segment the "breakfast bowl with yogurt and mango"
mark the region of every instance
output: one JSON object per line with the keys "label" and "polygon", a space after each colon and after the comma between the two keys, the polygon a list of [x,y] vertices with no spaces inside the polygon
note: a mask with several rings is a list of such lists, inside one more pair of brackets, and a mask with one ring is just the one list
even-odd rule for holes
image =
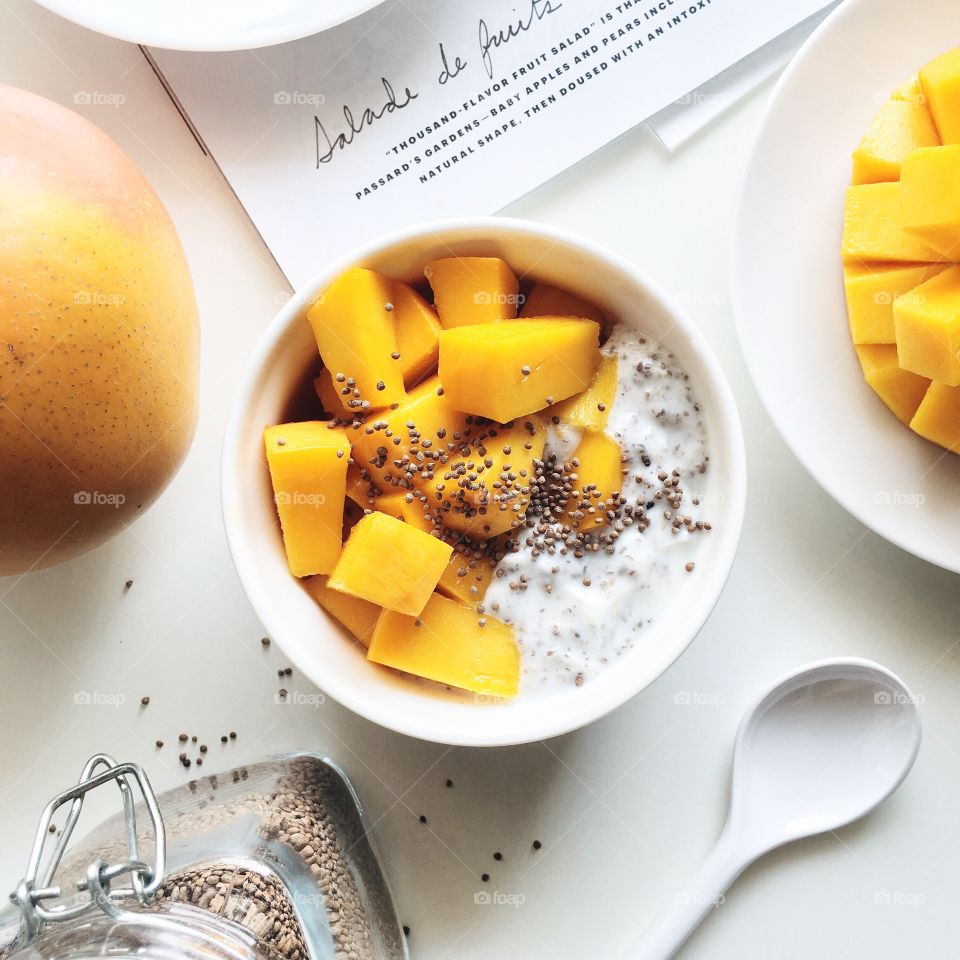
{"label": "breakfast bowl with yogurt and mango", "polygon": [[462,745],[505,745],[547,738],[584,726],[625,702],[662,674],[694,638],[720,595],[740,540],[746,485],[743,439],[735,405],[721,370],[700,332],[632,265],[587,241],[546,226],[500,218],[422,224],[377,241],[332,264],[284,307],[256,349],[231,415],[225,440],[222,489],[227,536],[241,580],[267,631],[304,674],[338,702],[386,728],[427,740]]}

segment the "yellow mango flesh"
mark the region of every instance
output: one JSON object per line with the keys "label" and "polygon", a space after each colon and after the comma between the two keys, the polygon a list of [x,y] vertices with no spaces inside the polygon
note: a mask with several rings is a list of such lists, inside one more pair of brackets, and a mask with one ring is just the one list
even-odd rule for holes
{"label": "yellow mango flesh", "polygon": [[503,423],[538,411],[585,389],[594,377],[600,362],[599,325],[593,321],[564,318],[543,318],[496,324],[482,324],[442,331],[440,339],[439,377],[449,401],[456,409],[493,419]]}
{"label": "yellow mango flesh", "polygon": [[452,554],[452,548],[435,537],[384,513],[376,512],[364,516],[353,528],[328,581],[329,588],[362,598],[385,608],[414,616],[419,614],[429,599]]}
{"label": "yellow mango flesh", "polygon": [[935,146],[940,143],[934,123],[926,104],[922,101],[899,99],[889,99],[877,112],[853,155],[853,184],[862,184],[897,180],[900,176],[901,165],[907,155],[918,148]]}
{"label": "yellow mango flesh", "polygon": [[398,492],[383,495],[376,498],[373,504],[373,508],[411,525],[428,534],[432,534],[434,530],[438,528],[432,517],[425,509],[423,502],[415,496],[409,503],[407,497],[413,495],[409,493]]}
{"label": "yellow mango flesh", "polygon": [[530,482],[534,475],[533,460],[542,458],[547,431],[542,420],[534,414],[507,425],[491,424],[475,424],[472,429],[469,451],[458,450],[434,477],[431,487],[423,487],[439,505],[438,516],[444,526],[464,533],[477,540],[489,539],[512,529],[524,519],[530,496]]}
{"label": "yellow mango flesh", "polygon": [[954,453],[960,453],[960,387],[950,386],[940,383],[932,383],[920,404],[910,424],[911,429],[924,438]]}
{"label": "yellow mango flesh", "polygon": [[328,576],[319,575],[306,578],[302,581],[306,590],[315,601],[347,630],[350,634],[364,645],[368,647],[382,608],[366,600],[328,588]]}
{"label": "yellow mango flesh", "polygon": [[894,300],[899,296],[908,294],[913,288],[945,269],[943,264],[890,265],[870,264],[846,264],[843,268],[848,317],[852,341],[856,344],[895,344],[893,309]]}
{"label": "yellow mango flesh", "polygon": [[393,312],[387,309],[393,295],[392,282],[375,272],[361,268],[352,268],[341,274],[310,308],[307,313],[324,365],[334,377],[339,373],[354,381],[362,401],[369,404],[369,409],[380,409],[402,400],[405,394],[401,366],[392,356],[399,352]]}
{"label": "yellow mango flesh", "polygon": [[946,258],[900,225],[900,186],[899,181],[849,186],[846,192],[843,235],[841,251],[844,262],[943,262]]}
{"label": "yellow mango flesh", "polygon": [[900,366],[923,377],[953,386],[960,384],[960,267],[954,266],[948,268],[895,301],[894,314],[896,340]]}
{"label": "yellow mango flesh", "polygon": [[326,422],[309,421],[268,427],[264,434],[265,447],[288,564],[293,575],[298,577],[331,572],[340,554],[347,467],[351,445],[344,430],[330,429]]}
{"label": "yellow mango flesh", "polygon": [[537,282],[526,297],[518,316],[522,318],[551,317],[562,316],[593,320],[602,326],[604,322],[604,315],[594,304],[564,289]]}
{"label": "yellow mango flesh", "polygon": [[438,360],[440,324],[435,311],[418,292],[408,285],[399,281],[393,281],[391,293],[396,327],[397,344],[404,383],[408,388],[417,383],[426,375],[432,372]]}
{"label": "yellow mango flesh", "polygon": [[950,144],[960,143],[960,48],[955,48],[930,62],[919,71],[919,78],[921,87],[943,143]]}
{"label": "yellow mango flesh", "polygon": [[348,398],[342,394],[334,382],[330,371],[325,368],[320,370],[319,374],[314,380],[314,388],[325,412],[336,418],[346,418],[352,414],[346,405]]}
{"label": "yellow mango flesh", "polygon": [[909,425],[927,390],[930,380],[900,368],[895,344],[856,345],[855,350],[863,372],[865,381],[901,422]]}
{"label": "yellow mango flesh", "polygon": [[[415,388],[400,407],[375,418],[379,428],[369,433],[362,429],[354,433],[354,458],[357,464],[355,498],[364,507],[378,507],[369,501],[368,484],[359,483],[359,467],[365,468],[384,496],[416,490],[425,496],[434,522],[483,540],[508,530],[524,516],[533,459],[542,457],[546,430],[540,417],[526,417],[507,427],[479,420],[452,408],[436,377]],[[414,506],[423,512],[424,502],[415,499]]]}
{"label": "yellow mango flesh", "polygon": [[931,147],[914,151],[905,160],[902,167],[900,197],[900,222],[906,230],[949,259],[960,259],[960,145]]}
{"label": "yellow mango flesh", "polygon": [[584,391],[552,405],[544,411],[544,415],[556,422],[568,424],[579,428],[600,431],[605,430],[616,395],[617,386],[618,356],[603,354],[597,372],[590,386]]}
{"label": "yellow mango flesh", "polygon": [[435,593],[417,618],[385,610],[377,623],[368,651],[370,660],[414,675],[476,693],[499,697],[514,697],[518,691],[520,679],[520,653],[511,628],[493,617],[477,614],[474,609]]}
{"label": "yellow mango flesh", "polygon": [[437,586],[438,591],[448,597],[466,604],[481,602],[493,577],[496,565],[493,559],[478,551],[479,556],[469,551],[460,552],[455,549]]}
{"label": "yellow mango flesh", "polygon": [[470,257],[453,257],[434,260],[427,264],[424,272],[434,293],[434,300],[443,328],[451,328],[466,325],[495,322],[516,317],[519,294],[518,281],[506,263],[498,258]]}
{"label": "yellow mango flesh", "polygon": [[583,435],[573,455],[577,480],[574,484],[575,494],[568,503],[567,514],[570,519],[580,530],[589,531],[607,523],[606,512],[615,506],[614,495],[621,491],[623,484],[621,450],[616,440],[607,434],[587,431]]}

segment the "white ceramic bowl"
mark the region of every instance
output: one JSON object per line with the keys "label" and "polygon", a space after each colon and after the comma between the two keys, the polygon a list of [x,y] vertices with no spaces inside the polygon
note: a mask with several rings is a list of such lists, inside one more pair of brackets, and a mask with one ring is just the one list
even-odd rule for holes
{"label": "white ceramic bowl", "polygon": [[[223,510],[229,543],[240,578],[267,631],[297,667],[331,697],[364,717],[393,730],[432,741],[464,745],[504,745],[548,738],[578,728],[608,713],[650,684],[680,655],[700,629],[719,596],[733,562],[742,526],[746,481],[743,439],[735,405],[721,370],[701,334],[670,300],[635,267],[594,244],[546,226],[501,217],[422,224],[380,239],[331,264],[281,310],[256,349],[234,405],[226,433],[222,477]],[[456,255],[502,256],[520,275],[562,285],[601,305],[609,315],[635,325],[670,349],[689,374],[703,407],[711,457],[710,494],[715,522],[712,534],[703,541],[695,573],[678,583],[676,599],[635,649],[583,687],[503,704],[488,704],[369,663],[362,650],[314,602],[287,569],[263,451],[263,427],[282,420],[292,392],[318,364],[316,344],[305,316],[306,305],[348,266],[360,264],[409,281],[422,277],[423,264],[434,257]]]}
{"label": "white ceramic bowl", "polygon": [[100,33],[135,43],[169,49],[199,51],[224,51],[252,49],[287,42],[318,33],[351,19],[379,4],[383,0],[201,0],[76,0],[37,0],[41,5],[67,19]]}

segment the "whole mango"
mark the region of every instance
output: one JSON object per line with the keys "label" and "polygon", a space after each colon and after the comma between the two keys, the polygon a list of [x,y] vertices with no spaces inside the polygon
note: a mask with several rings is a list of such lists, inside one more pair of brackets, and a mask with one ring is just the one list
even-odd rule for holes
{"label": "whole mango", "polygon": [[192,280],[175,228],[152,188],[127,155],[95,125],[60,105],[19,89],[0,86],[0,575],[18,574],[52,565],[94,547],[131,522],[159,495],[184,459],[195,431],[199,357],[199,328]]}

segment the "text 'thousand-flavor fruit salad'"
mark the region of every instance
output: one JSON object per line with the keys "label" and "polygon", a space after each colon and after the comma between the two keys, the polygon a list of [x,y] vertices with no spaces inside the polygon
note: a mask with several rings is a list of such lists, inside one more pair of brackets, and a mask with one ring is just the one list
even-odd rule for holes
{"label": "text 'thousand-flavor fruit salad'", "polygon": [[702,484],[710,462],[700,407],[685,373],[672,356],[627,324],[611,322],[593,305],[569,292],[537,282],[526,293],[506,262],[493,257],[449,257],[425,265],[434,304],[412,286],[358,266],[343,273],[307,311],[323,365],[315,379],[314,419],[269,426],[264,442],[289,568],[316,601],[357,639],[372,662],[493,700],[581,686],[643,640],[644,630],[677,595],[677,582],[695,575],[698,545],[711,529]]}

